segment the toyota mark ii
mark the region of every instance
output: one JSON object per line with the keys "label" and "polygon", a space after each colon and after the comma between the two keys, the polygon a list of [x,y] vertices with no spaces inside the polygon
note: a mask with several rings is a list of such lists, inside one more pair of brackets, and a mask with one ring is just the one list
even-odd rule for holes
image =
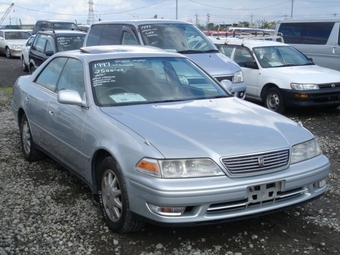
{"label": "toyota mark ii", "polygon": [[326,179],[330,169],[329,159],[322,154],[315,136],[299,124],[275,112],[233,96],[226,88],[228,84],[218,82],[185,56],[146,46],[91,46],[78,50],[57,53],[44,62],[31,76],[21,76],[15,83],[11,105],[20,130],[23,155],[28,162],[42,159],[46,153],[88,184],[98,201],[106,224],[115,232],[124,233],[140,230],[146,222],[167,226],[194,225],[217,223],[271,213],[304,203],[323,195],[327,189]]}

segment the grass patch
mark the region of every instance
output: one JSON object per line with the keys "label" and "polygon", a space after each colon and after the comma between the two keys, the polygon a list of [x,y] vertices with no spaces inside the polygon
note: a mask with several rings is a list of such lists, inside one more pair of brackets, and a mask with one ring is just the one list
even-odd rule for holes
{"label": "grass patch", "polygon": [[4,91],[6,93],[12,94],[13,90],[13,87],[10,87],[6,88],[0,88],[0,91]]}

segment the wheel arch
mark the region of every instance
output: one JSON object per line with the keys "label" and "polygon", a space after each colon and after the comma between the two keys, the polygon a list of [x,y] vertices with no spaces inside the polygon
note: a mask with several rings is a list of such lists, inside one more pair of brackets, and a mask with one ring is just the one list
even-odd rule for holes
{"label": "wheel arch", "polygon": [[98,192],[98,170],[103,160],[108,157],[112,157],[115,161],[117,163],[116,159],[115,158],[111,153],[104,149],[98,149],[94,154],[92,159],[91,170],[92,168],[91,172],[93,183],[93,190],[94,194],[97,194]]}
{"label": "wheel arch", "polygon": [[280,89],[276,84],[272,83],[268,83],[266,84],[265,84],[262,88],[260,96],[261,96],[261,99],[264,103],[265,98],[264,100],[264,97],[267,91],[271,88],[275,87],[279,89]]}

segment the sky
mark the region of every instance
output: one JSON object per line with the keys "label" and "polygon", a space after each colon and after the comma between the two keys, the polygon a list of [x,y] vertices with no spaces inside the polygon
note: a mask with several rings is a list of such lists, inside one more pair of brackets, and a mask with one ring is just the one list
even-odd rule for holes
{"label": "sky", "polygon": [[[73,21],[79,24],[88,24],[89,18],[94,18],[95,21],[102,20],[116,20],[157,18],[174,19],[191,22],[197,24],[204,25],[208,23],[221,24],[237,23],[247,21],[251,23],[256,23],[256,21],[263,20],[270,22],[292,17],[295,18],[340,18],[340,0],[207,0],[95,0],[71,0],[67,1],[49,0],[0,0],[0,22],[10,5],[15,3],[1,25],[7,25],[34,24],[37,20],[46,19],[53,19],[69,21]],[[89,12],[92,5],[93,12]],[[93,5],[88,4],[93,1]]]}

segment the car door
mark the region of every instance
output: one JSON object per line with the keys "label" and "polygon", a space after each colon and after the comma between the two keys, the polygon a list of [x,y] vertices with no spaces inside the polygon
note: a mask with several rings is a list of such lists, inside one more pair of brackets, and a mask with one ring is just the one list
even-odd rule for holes
{"label": "car door", "polygon": [[38,33],[30,49],[29,54],[29,59],[30,63],[34,63],[34,66],[37,67],[41,65],[49,56],[46,55],[46,51],[53,52],[55,52],[54,47],[54,45],[52,45],[52,41],[53,41],[49,35],[44,34],[40,34]]}
{"label": "car door", "polygon": [[232,59],[240,66],[242,70],[244,75],[244,79],[246,86],[246,90],[247,96],[255,97],[259,97],[260,91],[261,91],[260,86],[258,83],[258,79],[260,74],[260,71],[253,56],[251,52],[248,48],[241,46],[237,46],[232,56]]}
{"label": "car door", "polygon": [[50,120],[47,116],[48,104],[52,96],[56,97],[56,89],[57,83],[59,79],[60,74],[66,62],[67,58],[57,58],[52,61],[40,72],[30,88],[30,90],[25,97],[25,105],[26,113],[30,123],[32,132],[35,142],[45,149],[48,150],[53,149],[54,143],[51,138],[49,130]]}
{"label": "car door", "polygon": [[[82,165],[83,165],[85,158],[82,153],[83,124],[87,114],[87,109],[76,105],[60,104],[57,99],[57,94],[51,96],[47,109],[47,118],[48,124],[47,129],[52,138],[53,150],[54,156],[75,171],[78,169],[83,169]],[[84,96],[85,90],[83,66],[80,60],[69,58],[64,68],[61,73],[56,90],[57,92],[61,90],[68,89],[76,90],[82,96]]]}

